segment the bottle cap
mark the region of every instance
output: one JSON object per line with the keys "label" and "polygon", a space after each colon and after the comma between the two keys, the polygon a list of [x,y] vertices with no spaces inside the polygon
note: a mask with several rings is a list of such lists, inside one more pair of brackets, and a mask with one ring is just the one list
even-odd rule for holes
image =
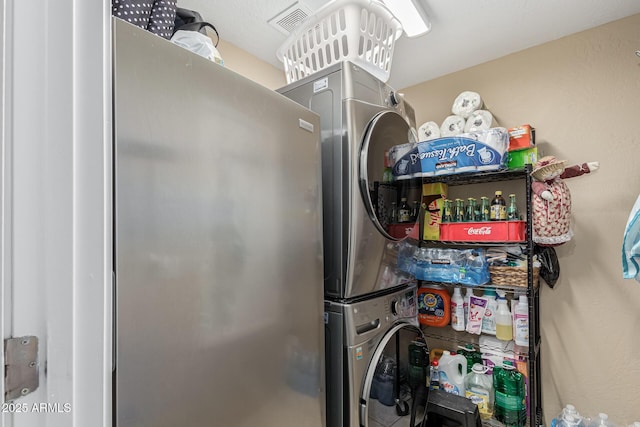
{"label": "bottle cap", "polygon": [[495,195],[502,195],[502,191],[498,190],[496,192],[495,190]]}
{"label": "bottle cap", "polygon": [[509,194],[509,197],[515,197],[515,194]]}
{"label": "bottle cap", "polygon": [[438,359],[436,359],[431,362],[432,366],[437,367],[438,367],[439,363]]}
{"label": "bottle cap", "polygon": [[485,374],[485,370],[483,365],[479,363],[475,363],[472,368],[472,371],[475,373]]}

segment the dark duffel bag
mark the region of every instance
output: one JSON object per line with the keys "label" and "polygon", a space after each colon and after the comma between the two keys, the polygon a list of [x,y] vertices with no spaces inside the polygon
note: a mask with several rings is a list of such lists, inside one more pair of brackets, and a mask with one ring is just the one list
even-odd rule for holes
{"label": "dark duffel bag", "polygon": [[196,31],[201,33],[207,35],[206,28],[210,28],[216,33],[216,40],[214,44],[217,47],[219,40],[219,35],[217,30],[211,23],[204,21],[201,15],[196,11],[186,9],[178,7],[176,10],[176,15],[175,19],[174,32],[181,30],[192,31]]}
{"label": "dark duffel bag", "polygon": [[112,15],[138,26],[166,39],[170,39],[174,32],[177,5],[176,4],[177,0],[112,0]]}

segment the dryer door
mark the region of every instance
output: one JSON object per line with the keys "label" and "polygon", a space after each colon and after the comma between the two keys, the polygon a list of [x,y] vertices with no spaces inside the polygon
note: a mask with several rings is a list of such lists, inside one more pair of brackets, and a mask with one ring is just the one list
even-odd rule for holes
{"label": "dryer door", "polygon": [[379,231],[387,238],[393,240],[402,240],[411,235],[417,238],[418,230],[417,220],[420,211],[421,193],[421,186],[419,180],[394,180],[391,176],[391,161],[388,154],[393,146],[401,146],[400,152],[404,150],[409,151],[415,141],[415,132],[401,115],[389,109],[378,114],[372,119],[367,128],[361,145],[359,167],[360,189],[368,215]]}
{"label": "dryer door", "polygon": [[[359,426],[364,427],[387,427],[401,425],[409,425],[412,414],[414,397],[418,392],[417,407],[414,416],[414,426],[423,420],[424,413],[424,405],[426,401],[426,382],[429,368],[428,351],[424,345],[424,361],[423,366],[416,362],[416,348],[425,342],[422,331],[416,326],[407,322],[401,322],[394,325],[381,339],[375,350],[363,379],[359,403]],[[400,423],[401,417],[406,419]]]}

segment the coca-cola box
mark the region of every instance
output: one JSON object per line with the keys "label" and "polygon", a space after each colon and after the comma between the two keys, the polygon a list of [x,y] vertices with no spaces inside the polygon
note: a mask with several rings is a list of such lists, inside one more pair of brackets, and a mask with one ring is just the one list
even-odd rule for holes
{"label": "coca-cola box", "polygon": [[440,223],[440,240],[445,241],[474,242],[522,242],[526,240],[525,221],[519,220],[513,221],[466,222],[456,223]]}

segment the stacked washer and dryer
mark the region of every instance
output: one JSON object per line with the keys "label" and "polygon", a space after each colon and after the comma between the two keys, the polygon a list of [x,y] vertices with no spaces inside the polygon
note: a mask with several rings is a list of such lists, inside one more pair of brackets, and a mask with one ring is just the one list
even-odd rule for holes
{"label": "stacked washer and dryer", "polygon": [[[416,281],[398,267],[398,252],[405,239],[392,231],[389,216],[390,203],[406,196],[410,200],[420,200],[421,186],[410,180],[391,184],[384,183],[385,154],[392,146],[415,141],[415,111],[390,87],[353,63],[344,61],[282,88],[277,91],[320,115],[321,131],[323,206],[326,383],[328,427],[386,427],[408,425],[400,417],[406,418],[410,396],[400,387],[402,375],[407,375],[403,365],[408,359],[408,346],[414,339],[425,340],[417,322]],[[392,403],[381,398],[376,383],[376,368],[389,359],[396,364]]]}

